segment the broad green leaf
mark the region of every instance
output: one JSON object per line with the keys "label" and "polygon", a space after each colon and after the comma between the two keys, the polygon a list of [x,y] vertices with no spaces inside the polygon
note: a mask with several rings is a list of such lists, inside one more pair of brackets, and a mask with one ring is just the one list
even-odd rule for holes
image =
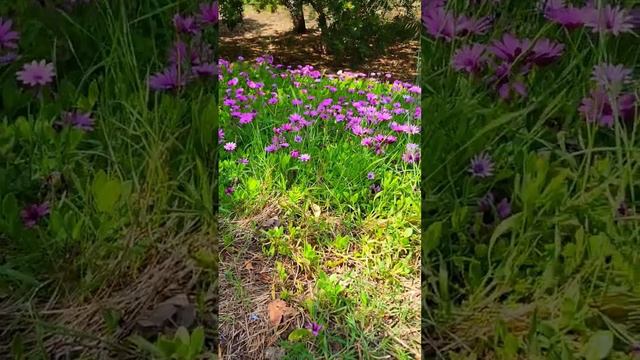
{"label": "broad green leaf", "polygon": [[599,360],[604,359],[608,356],[612,349],[614,340],[612,332],[608,331],[598,331],[592,335],[585,347],[584,354],[587,360]]}
{"label": "broad green leaf", "polygon": [[114,179],[109,179],[102,169],[101,171],[97,173],[93,183],[92,190],[97,210],[99,211],[108,213],[113,211],[116,204],[120,198],[122,189],[119,181]]}
{"label": "broad green leaf", "polygon": [[202,352],[204,346],[205,336],[204,330],[202,327],[198,327],[191,333],[191,345],[190,343],[191,354],[194,358]]}
{"label": "broad green leaf", "polygon": [[430,225],[425,232],[423,242],[424,240],[423,247],[423,256],[427,256],[430,252],[438,247],[440,242],[442,231],[442,222],[438,221]]}
{"label": "broad green leaf", "polygon": [[302,341],[310,337],[312,334],[310,330],[305,328],[301,328],[293,331],[289,334],[288,339],[291,342],[297,342]]}

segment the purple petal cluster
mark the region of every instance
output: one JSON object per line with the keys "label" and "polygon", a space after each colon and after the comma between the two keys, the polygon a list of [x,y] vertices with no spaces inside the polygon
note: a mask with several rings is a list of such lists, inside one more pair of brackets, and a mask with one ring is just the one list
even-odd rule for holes
{"label": "purple petal cluster", "polygon": [[88,132],[94,130],[95,120],[91,116],[91,114],[75,110],[76,111],[66,112],[62,114],[62,120],[58,124],[62,126],[70,126],[83,131]]}
{"label": "purple petal cluster", "polygon": [[464,37],[474,35],[481,35],[487,33],[491,26],[492,19],[488,17],[477,18],[473,18],[462,15],[458,16],[445,8],[445,1],[427,1],[426,5],[423,1],[422,12],[422,23],[427,33],[435,39],[442,39],[448,42],[458,37]]}
{"label": "purple petal cluster", "polygon": [[20,38],[19,32],[13,30],[13,23],[11,19],[4,19],[0,17],[0,66],[10,63],[14,61],[18,58],[17,47],[18,49],[18,42]]}
{"label": "purple petal cluster", "polygon": [[478,200],[478,211],[484,215],[485,223],[488,224],[492,223],[496,216],[496,214],[498,219],[503,220],[509,217],[512,213],[512,205],[510,200],[508,197],[504,197],[498,202],[493,192],[488,192],[486,195]]}
{"label": "purple petal cluster", "polygon": [[569,29],[574,29],[586,27],[597,33],[609,33],[615,35],[632,31],[636,23],[635,14],[619,6],[613,6],[608,4],[602,7],[598,7],[597,3],[593,1],[589,1],[584,6],[576,7],[572,5],[565,6],[563,2],[553,1],[543,9],[545,17],[550,21]]}
{"label": "purple petal cluster", "polygon": [[[316,155],[318,144],[312,143],[315,136],[307,136],[319,132],[329,132],[346,137],[345,143],[362,149],[355,150],[370,152],[374,155],[397,154],[396,148],[404,149],[396,159],[411,164],[420,162],[420,149],[412,139],[420,133],[420,122],[419,102],[421,89],[413,84],[392,80],[384,74],[371,75],[342,71],[335,74],[323,74],[310,65],[289,66],[275,65],[271,56],[261,56],[251,62],[240,60],[233,63],[223,59],[219,61],[219,79],[225,86],[222,101],[225,128],[218,131],[218,141],[223,145],[226,133],[244,132],[264,128],[264,122],[270,123],[271,140],[263,147],[268,156],[276,155],[287,156],[301,163],[310,163]],[[371,184],[370,191],[375,193],[381,190],[380,184]],[[376,177],[372,173],[367,177],[372,180]],[[321,144],[321,149],[332,144]],[[234,156],[228,152],[224,156]],[[369,76],[383,75],[378,78]]]}
{"label": "purple petal cluster", "polygon": [[156,91],[168,91],[181,89],[191,82],[200,79],[214,79],[217,74],[217,67],[214,61],[213,51],[208,43],[204,40],[206,29],[218,23],[218,2],[200,4],[200,13],[190,15],[174,14],[173,24],[179,38],[174,43],[169,51],[167,68],[149,77],[149,87]]}
{"label": "purple petal cluster", "polygon": [[632,70],[624,67],[623,65],[614,65],[605,63],[596,65],[593,70],[592,75],[595,85],[591,90],[588,96],[582,99],[578,110],[587,123],[595,123],[601,126],[610,128],[614,126],[616,120],[632,121],[636,116],[637,97],[633,92],[624,92],[624,85],[631,81]]}
{"label": "purple petal cluster", "polygon": [[17,79],[25,85],[30,87],[45,86],[51,83],[55,75],[55,70],[52,63],[47,63],[45,59],[40,61],[33,61],[33,62],[24,64],[21,70],[16,73]]}
{"label": "purple petal cluster", "polygon": [[516,96],[525,97],[528,92],[525,82],[526,76],[534,66],[543,67],[552,64],[561,56],[564,50],[564,45],[545,38],[541,38],[534,42],[526,38],[522,39],[510,33],[506,33],[499,39],[492,41],[488,46],[476,43],[464,46],[455,52],[451,62],[452,67],[458,71],[475,75],[479,75],[486,71],[490,72],[487,78],[491,86],[495,88],[501,98],[507,100]]}
{"label": "purple petal cluster", "polygon": [[48,215],[49,215],[50,211],[50,206],[48,202],[44,202],[42,203],[37,203],[26,206],[21,212],[20,214],[23,224],[27,228],[32,228],[36,226],[38,222]]}
{"label": "purple petal cluster", "polygon": [[488,154],[484,153],[480,153],[472,158],[469,170],[472,176],[476,177],[483,178],[489,177],[493,175],[494,168],[494,164],[491,158]]}

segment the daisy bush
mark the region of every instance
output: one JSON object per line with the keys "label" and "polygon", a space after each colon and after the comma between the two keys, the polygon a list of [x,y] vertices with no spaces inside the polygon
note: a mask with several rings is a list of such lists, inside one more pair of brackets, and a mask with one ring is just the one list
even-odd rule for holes
{"label": "daisy bush", "polygon": [[[214,58],[218,16],[216,2],[155,1],[151,2],[63,0],[2,2],[0,8],[0,292],[1,309],[11,308],[11,327],[5,311],[0,317],[0,327],[6,330],[0,342],[0,353],[9,354],[8,342],[13,336],[20,337],[29,351],[50,350],[32,343],[35,330],[21,317],[25,296],[32,311],[39,311],[44,303],[49,308],[92,300],[94,296],[109,296],[105,289],[125,286],[142,269],[160,244],[150,241],[154,232],[163,231],[166,240],[190,226],[194,232],[202,232],[212,222],[213,162],[214,140],[201,134],[215,134],[214,122],[217,112],[215,97],[217,75]],[[52,352],[41,357],[55,357]]]}
{"label": "daisy bush", "polygon": [[424,190],[423,290],[428,358],[530,358],[563,359],[575,356],[589,358],[621,358],[637,350],[640,328],[637,319],[640,229],[635,213],[638,202],[638,78],[638,10],[631,1],[443,1],[423,1],[423,100],[425,131]]}
{"label": "daisy bush", "polygon": [[[251,60],[220,61],[221,115],[218,136],[220,147],[220,212],[226,229],[222,244],[227,250],[245,246],[232,236],[237,222],[275,206],[279,215],[276,226],[259,235],[256,244],[267,257],[283,264],[281,281],[275,284],[278,296],[305,311],[317,340],[307,351],[320,357],[355,354],[354,341],[369,347],[372,354],[406,356],[418,353],[419,340],[416,333],[404,337],[407,347],[390,340],[379,346],[373,345],[383,333],[397,333],[418,327],[418,303],[410,300],[401,304],[397,301],[408,290],[403,286],[418,278],[419,222],[420,127],[419,86],[391,79],[391,75],[342,72],[335,74],[324,73],[309,65],[296,67],[274,64],[270,55]],[[387,331],[382,325],[387,317],[398,319]],[[311,289],[313,296],[306,300],[305,289]],[[339,259],[349,256],[348,266]]]}

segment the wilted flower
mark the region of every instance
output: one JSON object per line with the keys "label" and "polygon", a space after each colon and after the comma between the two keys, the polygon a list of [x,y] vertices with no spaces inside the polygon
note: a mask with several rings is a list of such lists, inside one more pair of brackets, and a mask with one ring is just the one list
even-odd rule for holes
{"label": "wilted flower", "polygon": [[50,207],[48,202],[37,204],[32,204],[24,208],[20,213],[21,217],[23,223],[26,228],[33,228],[39,221],[50,213]]}

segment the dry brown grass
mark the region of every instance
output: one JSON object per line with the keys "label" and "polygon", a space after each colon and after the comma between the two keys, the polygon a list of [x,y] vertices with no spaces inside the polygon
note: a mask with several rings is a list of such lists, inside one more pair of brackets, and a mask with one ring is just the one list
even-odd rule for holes
{"label": "dry brown grass", "polygon": [[[211,309],[215,309],[217,300],[214,286],[203,289],[203,273],[190,256],[200,248],[212,252],[211,244],[215,244],[210,235],[202,232],[194,232],[195,224],[191,224],[175,235],[161,229],[151,233],[156,246],[148,255],[144,264],[139,271],[114,271],[113,282],[107,283],[88,299],[71,296],[53,296],[47,301],[33,299],[27,302],[12,299],[0,304],[1,325],[7,324],[0,337],[5,338],[21,332],[26,349],[45,352],[51,359],[88,357],[98,359],[136,359],[140,356],[124,340],[137,331],[136,323],[158,304],[178,294],[187,294],[192,304],[198,290]],[[119,325],[111,332],[105,320],[105,311],[120,314]],[[207,329],[214,329],[216,318],[210,314],[198,314],[198,323],[205,325]],[[44,330],[40,339],[35,336],[36,323]],[[0,348],[0,353],[7,353],[8,348]],[[167,224],[167,229],[172,228],[173,224]]]}

